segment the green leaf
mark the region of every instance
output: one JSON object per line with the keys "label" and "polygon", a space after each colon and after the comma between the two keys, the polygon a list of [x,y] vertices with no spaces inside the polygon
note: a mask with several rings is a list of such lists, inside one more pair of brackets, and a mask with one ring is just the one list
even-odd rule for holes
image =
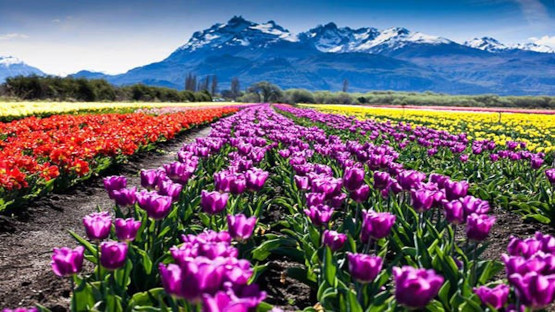
{"label": "green leaf", "polygon": [[326,246],[325,248],[324,263],[324,270],[325,278],[328,283],[333,286],[337,283],[335,283],[336,273],[337,269],[335,264],[333,262],[333,256],[332,252],[330,248]]}

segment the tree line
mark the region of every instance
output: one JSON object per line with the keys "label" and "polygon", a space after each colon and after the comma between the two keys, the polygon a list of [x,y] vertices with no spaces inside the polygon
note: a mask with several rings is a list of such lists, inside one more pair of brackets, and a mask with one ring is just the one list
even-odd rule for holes
{"label": "tree line", "polygon": [[44,76],[18,76],[7,78],[4,83],[0,85],[0,96],[25,100],[81,101],[92,102],[99,101],[133,101],[156,102],[203,102],[212,101],[212,95],[207,90],[194,91],[186,90],[180,91],[175,89],[137,84],[126,86],[115,86],[102,79],[92,79],[68,77]]}
{"label": "tree line", "polygon": [[216,75],[209,75],[201,77],[189,72],[185,77],[184,90],[180,91],[172,88],[157,87],[140,84],[125,86],[115,86],[102,79],[91,79],[68,77],[63,78],[51,76],[21,76],[9,78],[0,86],[0,96],[28,100],[83,101],[137,101],[160,102],[194,102],[218,100],[245,102],[277,102],[294,104],[299,103],[348,104],[401,105],[455,106],[468,107],[510,107],[555,109],[555,96],[501,96],[492,94],[476,95],[451,95],[428,92],[375,91],[363,93],[352,93],[346,92],[350,83],[344,79],[342,91],[333,92],[329,91],[311,91],[304,89],[293,89],[283,90],[278,86],[267,81],[255,83],[242,90],[239,78],[233,77],[230,82],[229,89],[219,90],[219,82]]}

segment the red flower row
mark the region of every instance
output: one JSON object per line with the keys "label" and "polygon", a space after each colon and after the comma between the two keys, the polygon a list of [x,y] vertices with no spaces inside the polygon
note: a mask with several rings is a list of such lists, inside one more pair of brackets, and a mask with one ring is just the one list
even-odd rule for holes
{"label": "red flower row", "polygon": [[0,123],[0,186],[6,190],[18,190],[27,188],[40,181],[48,181],[61,175],[68,174],[80,177],[86,175],[93,168],[98,157],[113,157],[117,155],[133,155],[140,147],[163,139],[171,139],[180,131],[189,127],[211,121],[224,115],[236,112],[237,108],[225,107],[194,110],[155,116],[142,113],[120,114],[74,115],[57,115],[42,119],[34,117],[30,117],[8,123]]}

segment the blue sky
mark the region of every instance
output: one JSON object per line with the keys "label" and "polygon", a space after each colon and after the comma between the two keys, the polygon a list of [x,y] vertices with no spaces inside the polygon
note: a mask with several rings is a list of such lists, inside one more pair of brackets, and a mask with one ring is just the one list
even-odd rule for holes
{"label": "blue sky", "polygon": [[442,36],[460,42],[476,37],[491,36],[505,43],[523,43],[536,41],[555,47],[555,0],[444,0],[440,1],[406,0],[324,0],[316,1],[294,0],[192,0],[186,1],[166,0],[0,0],[0,55],[13,55],[49,73],[58,74],[68,74],[84,69],[114,73],[121,73],[133,67],[163,59],[179,46],[185,43],[194,31],[205,29],[218,22],[225,22],[235,15],[241,15],[247,19],[257,22],[272,20],[295,33],[329,22],[334,22],[340,26],[360,27],[369,26],[380,28],[400,26],[430,34]]}

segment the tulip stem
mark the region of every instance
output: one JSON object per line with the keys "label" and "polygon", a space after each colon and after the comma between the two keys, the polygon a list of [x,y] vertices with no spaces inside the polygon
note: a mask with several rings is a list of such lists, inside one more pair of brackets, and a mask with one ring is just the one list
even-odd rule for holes
{"label": "tulip stem", "polygon": [[75,312],[76,311],[77,311],[76,301],[75,294],[75,285],[74,281],[75,275],[73,275],[70,277],[71,289],[72,294],[71,299],[71,311]]}
{"label": "tulip stem", "polygon": [[471,285],[475,285],[477,277],[476,278],[477,262],[477,249],[478,245],[477,241],[474,245],[473,250],[472,262],[471,275]]}

